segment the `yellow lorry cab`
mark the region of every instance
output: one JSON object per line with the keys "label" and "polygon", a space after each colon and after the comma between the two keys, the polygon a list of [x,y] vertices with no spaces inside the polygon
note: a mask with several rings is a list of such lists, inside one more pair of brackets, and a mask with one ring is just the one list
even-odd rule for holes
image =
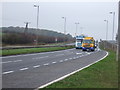
{"label": "yellow lorry cab", "polygon": [[83,40],[82,47],[83,52],[84,51],[89,50],[94,51],[95,49],[95,41],[93,37],[85,37]]}

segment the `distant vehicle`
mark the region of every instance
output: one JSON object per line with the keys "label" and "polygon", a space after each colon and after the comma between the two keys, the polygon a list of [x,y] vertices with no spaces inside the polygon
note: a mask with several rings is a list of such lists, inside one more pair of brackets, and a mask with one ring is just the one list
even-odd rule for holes
{"label": "distant vehicle", "polygon": [[85,37],[83,40],[82,46],[82,50],[85,51],[89,50],[94,51],[95,49],[95,39],[94,41],[93,37]]}
{"label": "distant vehicle", "polygon": [[83,39],[86,37],[83,35],[79,35],[81,36],[76,36],[76,41],[75,45],[76,49],[82,49],[82,45]]}

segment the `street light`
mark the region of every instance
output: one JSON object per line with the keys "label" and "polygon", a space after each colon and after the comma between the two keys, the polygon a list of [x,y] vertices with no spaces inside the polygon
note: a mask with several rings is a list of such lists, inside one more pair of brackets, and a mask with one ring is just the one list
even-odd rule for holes
{"label": "street light", "polygon": [[107,41],[108,33],[108,20],[104,20],[106,23],[106,39]]}
{"label": "street light", "polygon": [[65,20],[64,23],[64,34],[66,34],[66,17],[61,17]]}
{"label": "street light", "polygon": [[115,16],[115,12],[110,12],[108,13],[113,14],[113,29],[112,36],[112,40],[114,40],[114,28]]}
{"label": "street light", "polygon": [[75,22],[76,26],[76,31],[75,36],[77,36],[77,26],[79,23],[80,22]]}
{"label": "street light", "polygon": [[[39,18],[39,5],[35,5],[33,6],[37,8],[37,30],[38,30]],[[38,36],[36,36],[36,46],[38,43]]]}

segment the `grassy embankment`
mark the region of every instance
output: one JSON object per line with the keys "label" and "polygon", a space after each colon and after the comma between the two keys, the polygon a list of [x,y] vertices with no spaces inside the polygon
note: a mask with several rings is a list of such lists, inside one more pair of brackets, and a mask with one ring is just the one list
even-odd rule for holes
{"label": "grassy embankment", "polygon": [[32,53],[45,52],[54,51],[68,49],[75,47],[73,46],[68,46],[66,47],[53,47],[39,48],[32,48],[20,49],[16,49],[4,50],[0,50],[0,55],[6,56],[7,55],[12,55],[23,54]]}
{"label": "grassy embankment", "polygon": [[87,68],[85,68],[85,69],[78,72],[62,80],[52,84],[46,87],[47,88],[117,88],[118,86],[118,65],[116,61],[116,56],[115,52],[111,51],[109,51],[109,56],[108,56],[103,60]]}

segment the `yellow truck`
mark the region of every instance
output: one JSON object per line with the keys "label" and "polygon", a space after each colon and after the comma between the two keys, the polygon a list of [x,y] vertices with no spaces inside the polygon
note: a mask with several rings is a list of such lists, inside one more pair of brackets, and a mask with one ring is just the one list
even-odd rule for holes
{"label": "yellow truck", "polygon": [[89,50],[94,51],[95,49],[95,41],[93,37],[86,37],[83,39],[82,46],[82,50],[85,51]]}

